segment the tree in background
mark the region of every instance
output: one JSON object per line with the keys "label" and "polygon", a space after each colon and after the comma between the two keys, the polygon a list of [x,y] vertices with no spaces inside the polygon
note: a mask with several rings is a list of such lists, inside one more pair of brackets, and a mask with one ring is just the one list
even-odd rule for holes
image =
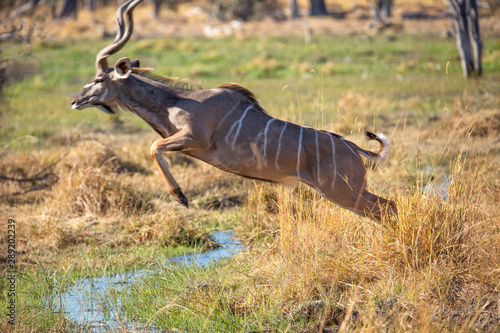
{"label": "tree in background", "polygon": [[277,20],[282,20],[284,17],[283,13],[277,1],[273,0],[208,0],[204,10],[208,13],[211,18],[221,21],[229,21],[237,19],[238,20],[247,21],[253,19],[261,19],[265,17],[271,17]]}
{"label": "tree in background", "polygon": [[469,77],[473,71],[476,71],[478,76],[482,74],[482,43],[479,28],[479,21],[476,0],[447,0],[452,13],[451,17],[453,30],[457,42],[457,46],[461,60],[461,63],[464,77]]}
{"label": "tree in background", "polygon": [[297,0],[290,0],[288,1],[289,5],[289,8],[291,12],[291,19],[296,19],[300,17],[298,10]]}
{"label": "tree in background", "polygon": [[[5,97],[3,94],[4,89],[8,83],[7,71],[7,67],[14,65],[15,67],[15,60],[29,54],[31,49],[31,44],[35,29],[34,26],[29,26],[26,30],[23,26],[23,22],[17,23],[9,22],[11,27],[10,30],[4,31],[0,31],[0,46],[1,46],[3,42],[7,41],[12,44],[22,45],[17,55],[9,57],[4,56],[0,47],[0,117],[3,117],[3,114],[6,108],[5,106],[6,102]],[[8,18],[4,20],[4,24],[12,19]],[[13,71],[11,71],[11,77]]]}
{"label": "tree in background", "polygon": [[98,0],[84,0],[85,8],[90,11],[94,13],[97,8],[97,6]]}
{"label": "tree in background", "polygon": [[374,18],[374,20],[371,26],[378,26],[381,24],[384,26],[390,26],[390,20],[393,0],[372,0],[371,3],[370,10]]}
{"label": "tree in background", "polygon": [[311,3],[310,14],[311,16],[315,16],[328,15],[324,0],[311,0],[310,3]]}
{"label": "tree in background", "polygon": [[160,17],[160,11],[162,6],[166,4],[167,8],[173,11],[177,11],[178,9],[178,4],[181,0],[153,0],[154,8],[154,14],[157,19]]}
{"label": "tree in background", "polygon": [[78,5],[77,0],[63,0],[62,10],[61,11],[58,17],[61,18],[68,18],[72,17],[73,19],[77,19]]}

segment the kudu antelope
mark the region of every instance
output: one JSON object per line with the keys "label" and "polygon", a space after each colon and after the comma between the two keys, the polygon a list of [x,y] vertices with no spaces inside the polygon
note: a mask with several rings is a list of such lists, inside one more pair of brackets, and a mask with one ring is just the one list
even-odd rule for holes
{"label": "kudu antelope", "polygon": [[80,110],[91,107],[97,107],[107,113],[114,114],[120,109],[129,110],[145,120],[162,138],[153,143],[150,153],[166,182],[168,191],[184,206],[188,207],[188,201],[170,172],[162,156],[164,152],[178,151],[201,160],[223,170],[245,177],[275,182],[286,183],[297,180],[312,187],[327,199],[362,216],[368,216],[380,220],[386,212],[396,213],[395,202],[376,196],[366,190],[366,170],[361,155],[372,161],[382,160],[388,154],[388,144],[383,136],[367,133],[368,138],[378,141],[382,147],[376,152],[368,151],[332,132],[301,126],[274,118],[267,114],[250,91],[234,83],[225,84],[214,89],[202,90],[188,90],[161,83],[149,78],[127,58],[119,59],[113,69],[108,67],[107,58],[121,49],[128,42],[133,30],[132,10],[143,0],[132,0],[119,7],[116,18],[118,29],[116,40],[97,54],[96,65],[97,73],[94,79],[82,89],[72,102],[72,108]]}

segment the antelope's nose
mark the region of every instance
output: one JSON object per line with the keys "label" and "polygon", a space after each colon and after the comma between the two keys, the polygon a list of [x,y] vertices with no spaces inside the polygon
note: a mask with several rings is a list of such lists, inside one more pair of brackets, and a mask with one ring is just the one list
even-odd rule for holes
{"label": "antelope's nose", "polygon": [[77,105],[77,103],[76,99],[73,99],[71,102],[72,109],[76,109]]}

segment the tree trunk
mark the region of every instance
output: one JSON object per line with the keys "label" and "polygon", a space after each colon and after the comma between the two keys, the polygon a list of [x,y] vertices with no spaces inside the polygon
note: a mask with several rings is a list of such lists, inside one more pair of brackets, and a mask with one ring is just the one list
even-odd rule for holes
{"label": "tree trunk", "polygon": [[452,12],[452,24],[455,35],[464,77],[469,77],[475,70],[479,76],[482,74],[482,43],[479,30],[479,19],[477,9],[476,0],[447,0],[448,3]]}
{"label": "tree trunk", "polygon": [[376,26],[380,23],[386,26],[390,26],[390,19],[392,10],[392,6],[393,0],[373,0],[370,10],[374,18],[372,25]]}
{"label": "tree trunk", "polygon": [[298,9],[297,0],[289,0],[288,3],[289,3],[289,7],[291,12],[291,19],[295,19],[299,18],[299,14]]}
{"label": "tree trunk", "polygon": [[97,0],[84,0],[84,4],[86,9],[91,12],[91,19],[94,24],[96,22],[96,18],[95,15],[97,7]]}
{"label": "tree trunk", "polygon": [[482,50],[483,46],[480,35],[479,26],[479,17],[477,9],[477,5],[475,0],[468,1],[469,7],[469,14],[467,18],[468,19],[469,33],[469,39],[471,40],[473,48],[473,67],[479,76],[482,74]]}
{"label": "tree trunk", "polygon": [[159,19],[160,15],[161,6],[163,1],[161,0],[154,0],[154,15],[156,19]]}
{"label": "tree trunk", "polygon": [[89,11],[93,13],[96,11],[97,7],[97,0],[84,0],[85,6],[85,8]]}
{"label": "tree trunk", "polygon": [[324,0],[311,0],[311,7],[310,14],[311,16],[315,16],[328,15],[328,12],[327,12]]}
{"label": "tree trunk", "polygon": [[[6,84],[7,79],[6,78],[6,64],[4,63],[0,63],[0,105],[3,101],[3,89]],[[2,111],[0,111],[0,115],[3,117],[4,116]]]}
{"label": "tree trunk", "polygon": [[64,18],[73,17],[75,20],[77,17],[77,12],[78,8],[77,4],[77,0],[64,0],[61,12],[59,15],[59,18]]}

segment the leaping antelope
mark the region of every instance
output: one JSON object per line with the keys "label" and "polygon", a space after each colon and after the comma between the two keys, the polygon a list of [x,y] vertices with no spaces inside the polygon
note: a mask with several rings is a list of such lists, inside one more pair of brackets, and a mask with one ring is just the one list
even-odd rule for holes
{"label": "leaping antelope", "polygon": [[397,214],[395,202],[374,195],[366,190],[366,170],[361,155],[372,161],[383,160],[388,153],[388,144],[384,137],[367,132],[368,138],[379,142],[381,147],[377,152],[368,151],[332,132],[302,126],[277,119],[267,114],[250,91],[240,85],[228,83],[214,89],[202,90],[188,90],[161,83],[143,75],[145,71],[140,69],[127,58],[119,59],[113,69],[108,67],[107,58],[118,51],[128,42],[133,30],[133,9],[143,0],[129,0],[118,9],[116,17],[118,31],[115,40],[96,55],[96,77],[82,89],[72,102],[72,108],[80,110],[91,107],[97,107],[107,113],[114,114],[121,108],[133,112],[148,123],[162,138],[153,143],[150,153],[166,182],[168,191],[181,204],[188,207],[188,201],[170,172],[162,156],[164,152],[178,151],[201,160],[223,170],[245,177],[283,183],[299,181],[311,186],[322,196],[340,206],[361,215],[381,220],[386,213]]}

